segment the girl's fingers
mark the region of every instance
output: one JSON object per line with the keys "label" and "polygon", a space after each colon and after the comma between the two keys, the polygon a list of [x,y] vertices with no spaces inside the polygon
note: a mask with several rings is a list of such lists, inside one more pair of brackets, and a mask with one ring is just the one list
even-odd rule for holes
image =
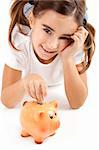
{"label": "girl's fingers", "polygon": [[84,39],[86,39],[89,33],[83,26],[80,26],[77,31],[76,33],[81,33]]}
{"label": "girl's fingers", "polygon": [[85,33],[79,32],[75,32],[73,36],[72,35],[72,39],[76,42],[79,42],[80,45],[84,44],[86,37],[84,34]]}
{"label": "girl's fingers", "polygon": [[35,79],[28,81],[28,85],[27,83],[28,87],[27,85],[29,95],[33,98],[37,99],[38,102],[42,102],[43,101],[45,96],[47,95],[46,90],[45,82],[42,80],[42,78],[38,79],[33,80]]}
{"label": "girl's fingers", "polygon": [[35,89],[36,97],[39,102],[42,102],[43,100],[43,95],[41,91],[40,84],[38,81],[35,81]]}
{"label": "girl's fingers", "polygon": [[73,46],[74,52],[71,54],[74,55],[74,54],[79,48],[80,47],[81,49],[80,43],[81,45],[80,39],[77,37],[79,36],[73,35],[72,38],[74,40],[74,44],[71,46]]}
{"label": "girl's fingers", "polygon": [[44,98],[45,97],[47,96],[47,88],[45,84],[44,83],[40,83],[42,84],[39,86],[41,86],[41,90]]}
{"label": "girl's fingers", "polygon": [[45,96],[47,95],[46,88],[46,87],[44,83],[38,83],[40,84],[36,84],[36,89],[35,87],[36,91],[36,95],[38,102],[42,102],[43,101]]}
{"label": "girl's fingers", "polygon": [[74,34],[74,35],[70,37],[75,41],[73,42],[78,42],[79,41],[79,37],[78,36]]}
{"label": "girl's fingers", "polygon": [[77,36],[79,40],[82,40],[82,33],[77,33],[77,32],[73,35]]}
{"label": "girl's fingers", "polygon": [[86,32],[82,32],[84,33],[80,32],[76,32],[75,34],[80,40],[85,41],[86,37],[87,39],[88,33]]}
{"label": "girl's fingers", "polygon": [[35,87],[34,89],[34,84],[30,83],[32,84],[29,84],[29,93],[32,98],[36,98]]}

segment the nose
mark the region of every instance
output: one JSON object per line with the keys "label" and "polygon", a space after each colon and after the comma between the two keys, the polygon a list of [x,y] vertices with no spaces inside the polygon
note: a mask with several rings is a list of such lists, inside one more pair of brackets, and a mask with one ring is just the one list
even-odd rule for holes
{"label": "nose", "polygon": [[47,42],[47,46],[49,49],[50,50],[57,51],[57,50],[59,46],[59,44],[58,39],[54,39],[56,38],[49,40]]}

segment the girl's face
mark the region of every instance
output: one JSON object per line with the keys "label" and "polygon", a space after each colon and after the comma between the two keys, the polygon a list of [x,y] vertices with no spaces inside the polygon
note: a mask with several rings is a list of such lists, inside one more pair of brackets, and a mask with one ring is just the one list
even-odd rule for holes
{"label": "girl's face", "polygon": [[54,59],[57,54],[63,50],[69,45],[70,41],[70,36],[77,30],[78,26],[73,16],[66,16],[58,13],[52,10],[47,10],[44,14],[39,17],[37,17],[34,19],[34,23],[32,23],[31,28],[33,29],[32,36],[32,41],[33,47],[37,56],[41,62],[45,63],[49,63]]}

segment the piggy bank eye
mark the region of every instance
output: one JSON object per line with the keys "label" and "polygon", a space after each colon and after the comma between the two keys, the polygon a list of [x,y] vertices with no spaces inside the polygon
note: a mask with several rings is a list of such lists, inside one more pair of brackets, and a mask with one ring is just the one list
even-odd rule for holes
{"label": "piggy bank eye", "polygon": [[55,111],[55,116],[57,116],[57,113]]}
{"label": "piggy bank eye", "polygon": [[49,115],[50,119],[53,119],[53,116],[51,115]]}

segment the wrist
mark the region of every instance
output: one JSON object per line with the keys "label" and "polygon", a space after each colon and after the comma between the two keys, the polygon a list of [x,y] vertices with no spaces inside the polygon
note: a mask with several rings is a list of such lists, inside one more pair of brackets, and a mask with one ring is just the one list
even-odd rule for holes
{"label": "wrist", "polygon": [[63,64],[67,64],[68,65],[72,63],[74,64],[74,58],[71,56],[69,57],[62,58],[62,60]]}

